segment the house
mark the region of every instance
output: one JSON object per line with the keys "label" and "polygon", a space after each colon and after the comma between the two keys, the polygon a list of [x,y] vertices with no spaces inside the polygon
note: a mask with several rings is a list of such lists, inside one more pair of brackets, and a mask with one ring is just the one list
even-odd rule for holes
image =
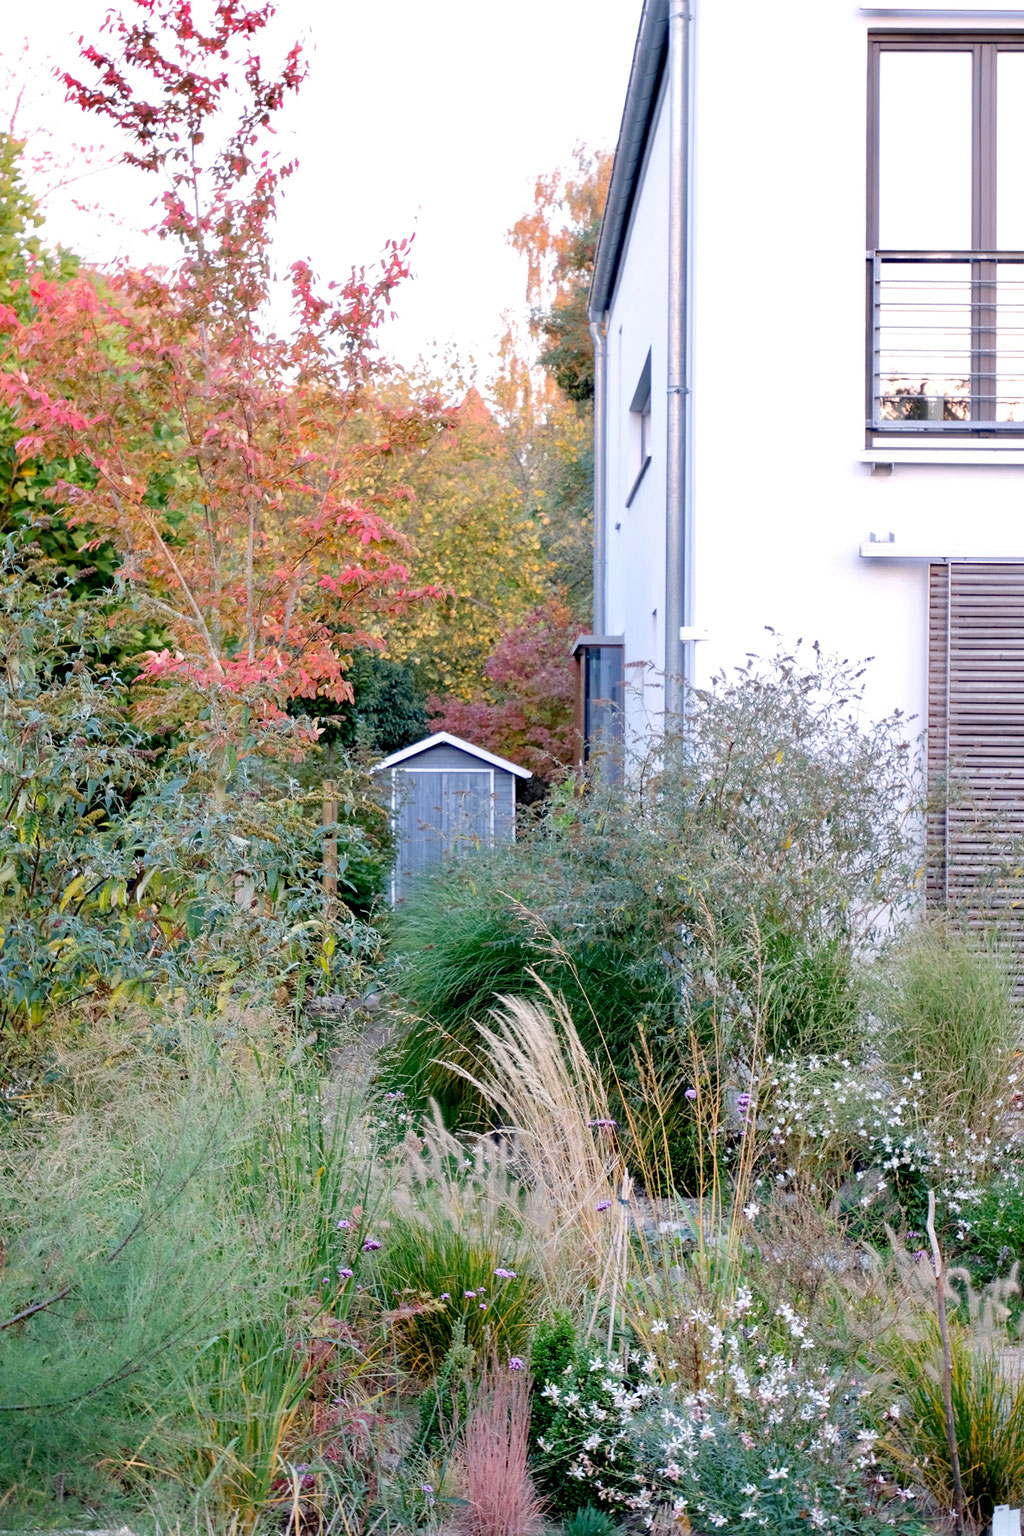
{"label": "house", "polygon": [[998,1],[791,0],[782,8],[751,0],[645,0],[589,298],[596,354],[594,631],[580,642],[583,717],[610,731],[609,697],[629,738],[681,712],[685,679],[699,686],[769,646],[764,626],[854,659],[872,656],[865,707],[876,718],[901,708],[927,731],[932,767],[956,761],[978,788],[1024,804],[1024,6]]}
{"label": "house", "polygon": [[418,875],[444,861],[481,849],[512,842],[515,838],[516,778],[531,779],[531,772],[444,730],[391,754],[370,771],[386,780],[397,847],[391,883],[392,903],[407,896]]}

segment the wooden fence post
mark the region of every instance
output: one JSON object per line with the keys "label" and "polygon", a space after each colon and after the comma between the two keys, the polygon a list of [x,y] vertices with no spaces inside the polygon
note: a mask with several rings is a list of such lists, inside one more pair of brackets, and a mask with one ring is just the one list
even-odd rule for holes
{"label": "wooden fence post", "polygon": [[[338,874],[338,848],[336,835],[325,836],[323,862],[323,889],[329,912],[333,909],[337,896]],[[326,828],[334,825],[338,818],[337,788],[334,781],[324,779],[322,789],[323,800],[322,809],[322,826]]]}

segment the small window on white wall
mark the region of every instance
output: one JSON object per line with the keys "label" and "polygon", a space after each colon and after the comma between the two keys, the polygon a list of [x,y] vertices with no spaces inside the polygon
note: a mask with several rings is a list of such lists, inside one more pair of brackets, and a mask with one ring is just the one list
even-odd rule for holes
{"label": "small window on white wall", "polygon": [[629,460],[632,471],[631,487],[626,502],[627,507],[631,504],[651,459],[652,442],[651,419],[651,354],[649,350],[631,402],[629,416]]}

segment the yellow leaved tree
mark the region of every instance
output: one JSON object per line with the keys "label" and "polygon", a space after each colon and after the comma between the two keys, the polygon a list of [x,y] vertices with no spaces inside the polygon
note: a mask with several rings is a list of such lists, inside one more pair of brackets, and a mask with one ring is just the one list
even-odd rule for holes
{"label": "yellow leaved tree", "polygon": [[[421,691],[484,699],[491,695],[484,668],[502,636],[515,628],[546,594],[549,562],[543,551],[534,501],[508,438],[475,388],[468,388],[460,405],[450,414],[451,426],[425,450],[420,442],[394,449],[389,470],[408,493],[392,520],[411,545],[405,559],[413,587],[426,583],[446,589],[448,597],[394,616],[388,631],[388,652],[394,660],[408,664]],[[406,393],[410,404],[432,393],[422,379],[407,377],[392,384],[385,403],[388,411],[400,413]]]}

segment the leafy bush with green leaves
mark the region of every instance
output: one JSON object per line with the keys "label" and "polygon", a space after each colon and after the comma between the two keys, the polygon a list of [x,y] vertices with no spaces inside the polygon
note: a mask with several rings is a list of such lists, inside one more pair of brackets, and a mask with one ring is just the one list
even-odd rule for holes
{"label": "leafy bush with green leaves", "polygon": [[[531,1350],[531,1364],[535,1385],[530,1431],[534,1478],[553,1515],[569,1518],[593,1503],[595,1482],[603,1481],[610,1487],[624,1492],[633,1487],[636,1464],[624,1442],[616,1401],[622,1382],[622,1371],[610,1378],[600,1354],[579,1337],[572,1319],[563,1312],[538,1327]],[[581,1477],[574,1471],[583,1453],[593,1458],[590,1477]],[[590,1444],[597,1424],[608,1427],[597,1436],[601,1446]]]}
{"label": "leafy bush with green leaves", "polygon": [[[354,965],[376,939],[344,904],[329,913],[322,890],[323,838],[320,797],[240,745],[224,803],[211,793],[211,769],[201,749],[183,744],[158,763],[133,717],[128,687],[117,673],[96,663],[92,640],[103,611],[93,599],[76,600],[54,567],[10,553],[0,568],[0,994],[0,1027],[9,1039],[36,1030],[47,1011],[92,997],[186,999],[202,1011],[222,1001],[264,995],[284,979],[312,971],[323,977]],[[359,819],[365,807],[384,820],[364,783],[350,770],[340,771],[340,823],[330,831],[338,845],[339,890],[370,892],[386,881],[389,841],[383,833],[375,846]]]}

